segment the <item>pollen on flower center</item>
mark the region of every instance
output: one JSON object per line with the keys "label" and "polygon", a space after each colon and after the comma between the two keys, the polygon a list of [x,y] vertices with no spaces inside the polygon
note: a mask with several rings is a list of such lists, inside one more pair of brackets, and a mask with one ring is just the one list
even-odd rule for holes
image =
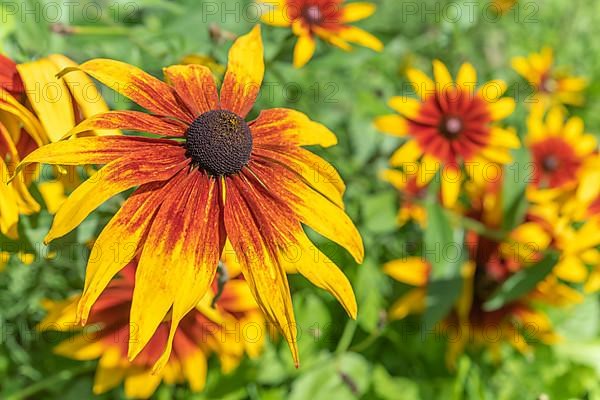
{"label": "pollen on flower center", "polygon": [[322,22],[322,14],[320,8],[317,6],[313,5],[313,6],[306,7],[303,12],[303,16],[308,23],[312,25],[318,24]]}
{"label": "pollen on flower center", "polygon": [[211,110],[199,116],[190,126],[186,134],[186,144],[187,156],[191,158],[194,164],[214,176],[223,176],[235,174],[248,164],[253,146],[253,139],[248,125],[244,119],[232,112],[224,110]]}
{"label": "pollen on flower center", "polygon": [[458,117],[452,116],[444,117],[439,127],[440,130],[445,137],[449,139],[453,139],[457,137],[462,131],[464,126],[463,121]]}

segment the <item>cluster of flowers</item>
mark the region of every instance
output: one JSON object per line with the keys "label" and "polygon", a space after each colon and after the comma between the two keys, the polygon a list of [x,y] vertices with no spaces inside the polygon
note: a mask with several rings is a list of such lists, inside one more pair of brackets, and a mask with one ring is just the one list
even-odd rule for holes
{"label": "cluster of flowers", "polygon": [[[259,26],[233,42],[220,92],[210,69],[200,64],[177,65],[164,68],[164,82],[131,65],[108,59],[94,59],[78,65],[60,55],[21,65],[1,58],[0,141],[1,168],[9,178],[0,187],[0,231],[9,238],[18,238],[18,215],[38,213],[40,199],[55,218],[46,239],[47,244],[69,233],[107,199],[136,187],[94,242],[82,294],[62,302],[47,302],[48,316],[38,327],[43,330],[65,330],[81,325],[83,333],[60,344],[56,352],[80,360],[100,358],[94,390],[100,394],[124,381],[127,396],[150,397],[159,383],[189,381],[192,390],[203,390],[208,356],[216,352],[224,370],[235,368],[245,354],[257,356],[265,337],[238,332],[232,339],[230,325],[259,327],[271,322],[288,343],[296,365],[299,361],[296,326],[287,274],[296,272],[334,296],[353,319],[358,308],[351,285],[340,269],[314,245],[302,228],[304,224],[347,250],[359,264],[364,258],[362,239],[343,207],[344,183],[333,167],[303,147],[315,145],[329,147],[338,141],[330,130],[297,111],[282,108],[263,110],[254,121],[245,121],[256,100],[264,75],[263,45]],[[509,333],[518,331],[515,321],[536,321],[543,339],[554,339],[548,319],[531,305],[539,299],[569,304],[582,296],[565,282],[585,282],[585,290],[595,290],[600,284],[600,275],[586,266],[598,263],[598,206],[596,141],[583,133],[583,124],[575,117],[564,123],[564,113],[554,101],[577,103],[582,82],[540,67],[552,57],[547,51],[528,60],[515,59],[515,67],[539,87],[540,107],[532,107],[526,143],[535,169],[526,193],[529,203],[522,223],[502,236],[486,237],[484,230],[468,232],[470,257],[463,266],[464,291],[446,322],[484,326],[490,320],[505,324]],[[455,82],[444,65],[436,60],[433,80],[415,69],[407,72],[420,98],[395,97],[389,105],[401,114],[377,118],[379,130],[409,139],[391,158],[393,169],[383,175],[402,192],[401,222],[413,217],[426,227],[428,217],[420,204],[428,186],[440,176],[442,205],[502,234],[504,171],[494,181],[488,178],[488,166],[505,166],[522,143],[515,132],[496,125],[514,111],[515,100],[502,97],[507,85],[495,80],[476,90],[476,74],[471,64],[462,65]],[[346,24],[370,16],[376,8],[370,4],[314,0],[286,0],[262,19],[269,24],[290,27],[299,38],[294,53],[294,65],[303,67],[314,54],[316,36],[348,51],[352,41],[380,51],[383,45],[369,33]],[[491,290],[535,263],[553,249],[561,256],[552,273],[525,296],[492,312],[483,307]],[[418,287],[395,304],[389,314],[396,319],[423,308],[432,267],[425,259],[413,258],[388,263],[384,268],[391,277]],[[89,76],[120,93],[147,111],[109,111]],[[38,164],[51,164],[58,179],[37,185],[42,198],[36,200],[28,190]],[[67,167],[102,165],[87,181],[64,183],[60,178]],[[49,101],[36,87],[58,87],[60,101]],[[458,342],[450,351],[456,355],[465,343]],[[514,253],[511,244],[528,244]],[[144,133],[122,135],[121,130]]]}
{"label": "cluster of flowers", "polygon": [[[529,351],[528,341],[554,342],[557,337],[546,314],[537,307],[541,302],[558,307],[582,302],[582,292],[593,292],[599,289],[600,201],[598,143],[593,135],[585,134],[583,121],[577,117],[566,118],[566,106],[581,105],[586,82],[583,78],[570,76],[555,66],[551,49],[545,48],[539,53],[513,59],[513,68],[533,86],[535,93],[528,103],[527,131],[522,141],[514,129],[498,127],[498,122],[513,113],[515,100],[502,96],[508,86],[502,81],[488,82],[477,89],[475,69],[469,64],[462,65],[454,82],[447,68],[437,60],[433,62],[433,80],[421,71],[410,69],[407,74],[419,98],[397,97],[390,99],[389,106],[400,114],[379,117],[374,121],[379,130],[407,140],[390,158],[392,169],[383,171],[382,177],[397,189],[403,201],[397,219],[401,225],[413,220],[426,230],[430,221],[424,205],[432,190],[447,210],[475,223],[465,226],[465,255],[460,274],[463,280],[462,292],[443,323],[463,328],[464,334],[449,344],[447,356],[451,366],[468,341],[489,347],[498,355],[500,341],[508,341],[522,352]],[[391,319],[401,319],[412,313],[420,313],[427,308],[427,291],[432,279],[433,266],[426,256],[409,256],[385,264],[384,271],[394,279],[414,287],[391,307]],[[530,289],[501,304],[494,304],[493,299],[503,285],[541,264],[547,255],[555,255],[548,261],[552,265]],[[511,149],[519,149],[524,156],[512,164]],[[508,198],[508,191],[516,194],[518,198]]]}
{"label": "cluster of flowers", "polygon": [[[0,147],[4,181],[0,188],[0,229],[8,239],[19,238],[19,216],[37,213],[42,208],[28,190],[36,183],[46,210],[56,215],[45,239],[46,245],[72,231],[101,204],[117,194],[136,188],[94,241],[82,294],[61,302],[47,301],[48,317],[37,326],[41,330],[69,331],[78,326],[83,332],[56,347],[58,354],[81,360],[100,359],[93,392],[101,393],[124,382],[127,397],[149,397],[162,380],[169,383],[188,381],[195,392],[204,389],[208,357],[215,352],[225,372],[237,367],[244,355],[258,356],[268,330],[267,321],[288,341],[295,364],[299,363],[297,332],[287,273],[298,273],[339,300],[351,318],[356,318],[357,306],[352,287],[342,271],[312,243],[302,228],[302,223],[347,249],[359,264],[365,256],[361,237],[343,207],[344,183],[333,167],[303,146],[333,146],[338,140],[330,130],[299,112],[283,108],[263,110],[254,121],[245,121],[258,95],[264,74],[264,59],[260,26],[235,40],[229,52],[228,64],[219,93],[213,73],[207,66],[193,63],[166,67],[164,82],[133,66],[109,59],[94,59],[79,65],[59,55],[19,66],[3,56],[1,66]],[[301,28],[299,67],[307,62],[311,52],[307,45],[317,32],[332,31],[329,40],[347,49],[346,40],[360,41],[360,34],[369,35],[344,23],[366,17],[375,10],[370,4],[355,4],[331,15],[323,11],[328,2],[300,2],[296,5],[309,10],[294,16],[294,30]],[[146,111],[109,111],[90,76],[134,102]],[[63,179],[70,167],[105,165],[86,179]],[[35,183],[39,164],[49,164],[56,179]],[[140,135],[123,135],[121,130],[144,133]],[[47,95],[48,88],[55,90],[54,96]]]}

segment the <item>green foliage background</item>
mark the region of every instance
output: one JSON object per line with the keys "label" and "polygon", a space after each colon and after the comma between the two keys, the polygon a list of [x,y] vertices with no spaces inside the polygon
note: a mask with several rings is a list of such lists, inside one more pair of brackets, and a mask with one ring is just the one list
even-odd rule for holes
{"label": "green foliage background", "polygon": [[[158,399],[285,399],[300,400],[341,399],[535,399],[546,393],[552,399],[600,399],[600,354],[598,299],[593,295],[580,306],[551,313],[564,342],[551,348],[538,345],[534,356],[526,358],[509,348],[503,348],[503,363],[494,363],[486,353],[470,352],[460,357],[456,371],[448,371],[444,365],[445,341],[432,335],[405,334],[420,322],[414,318],[389,324],[384,316],[392,300],[408,289],[382,275],[381,264],[404,254],[406,242],[420,243],[422,234],[414,224],[399,229],[394,222],[398,199],[394,189],[377,179],[377,172],[386,166],[387,158],[399,142],[374,131],[373,117],[389,112],[385,102],[390,96],[407,92],[404,71],[409,64],[429,72],[431,59],[440,58],[455,72],[462,61],[473,62],[481,79],[504,78],[515,88],[519,106],[508,122],[523,136],[525,111],[522,101],[528,88],[510,67],[510,58],[553,46],[560,65],[571,65],[574,71],[590,78],[586,106],[572,111],[585,119],[587,131],[600,133],[600,2],[551,0],[524,1],[501,19],[486,11],[485,1],[440,1],[371,0],[379,5],[376,15],[358,24],[385,41],[385,51],[379,54],[357,47],[351,54],[320,44],[315,59],[300,71],[290,67],[293,42],[289,30],[263,26],[267,65],[265,81],[273,89],[262,95],[256,108],[293,107],[331,128],[339,136],[339,145],[320,153],[339,169],[347,184],[346,207],[364,237],[367,258],[362,266],[356,266],[350,257],[324,241],[320,242],[351,278],[359,301],[359,321],[350,322],[332,298],[296,277],[292,279],[293,298],[302,335],[300,340],[301,368],[294,369],[286,344],[270,342],[259,360],[245,362],[232,375],[222,376],[215,361],[211,365],[206,392],[192,395],[186,387],[162,386],[154,396]],[[98,7],[90,8],[88,0],[80,0],[71,19],[65,8],[60,19],[37,17],[30,14],[6,12],[7,1],[2,1],[1,50],[20,62],[60,52],[78,61],[99,57],[120,59],[160,76],[162,67],[179,62],[184,55],[198,53],[210,56],[225,65],[230,33],[245,34],[257,20],[250,1],[148,0],[112,0],[93,2],[101,7],[101,18],[96,18]],[[69,256],[22,265],[14,257],[0,277],[0,399],[90,399],[95,363],[82,363],[57,357],[50,352],[60,337],[35,333],[34,327],[43,317],[42,298],[62,299],[81,290],[87,253],[85,243],[94,237],[119,205],[119,197],[105,204],[75,232],[53,245],[53,249]],[[47,250],[41,244],[52,217],[45,213],[22,221],[22,242],[15,244],[43,255]],[[239,12],[225,15],[205,15],[207,2]],[[129,102],[106,91],[106,98],[113,108],[131,108]],[[22,11],[58,2],[28,0],[15,3]],[[98,397],[104,399],[123,399],[121,388]],[[55,33],[60,23],[75,28],[75,34]],[[417,16],[406,13],[409,2],[421,9]],[[209,35],[210,25],[222,34],[222,42]],[[457,4],[464,13],[457,18]]]}

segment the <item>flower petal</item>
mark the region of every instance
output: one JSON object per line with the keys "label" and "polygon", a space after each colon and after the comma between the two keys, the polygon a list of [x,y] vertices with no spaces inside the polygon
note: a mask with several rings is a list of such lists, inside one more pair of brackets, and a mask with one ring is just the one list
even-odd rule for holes
{"label": "flower petal", "polygon": [[357,306],[355,296],[351,285],[347,278],[340,269],[307,238],[305,233],[298,227],[300,231],[296,236],[297,244],[293,244],[288,247],[286,254],[283,258],[284,262],[288,263],[313,284],[327,291],[337,299],[351,318],[356,319],[357,313]]}
{"label": "flower petal", "polygon": [[35,142],[39,146],[41,146],[49,141],[45,131],[40,122],[27,108],[22,105],[11,95],[2,89],[0,89],[0,110],[4,111],[15,117]]}
{"label": "flower petal", "polygon": [[[17,204],[17,197],[12,187],[6,184],[3,180],[0,183],[0,231],[8,237],[15,240],[18,236],[17,227],[19,216],[19,212]],[[0,171],[7,171],[8,169],[2,158],[0,156]]]}
{"label": "flower petal", "polygon": [[42,163],[56,165],[73,165],[106,164],[119,158],[130,156],[135,152],[140,151],[145,152],[153,150],[158,151],[165,146],[178,147],[176,142],[167,140],[128,136],[122,136],[89,137],[78,138],[52,143],[37,149],[26,157],[18,166],[15,172],[16,175],[28,165],[34,163]]}
{"label": "flower petal", "polygon": [[413,119],[418,116],[422,106],[421,102],[415,99],[401,96],[394,96],[388,101],[388,105],[393,109],[405,117],[409,119]]}
{"label": "flower petal", "polygon": [[316,47],[316,42],[313,36],[310,33],[299,36],[294,48],[293,59],[293,64],[295,68],[300,68],[304,66],[311,59],[314,54]]}
{"label": "flower petal", "polygon": [[337,243],[348,251],[358,263],[362,262],[364,255],[364,250],[361,236],[351,220],[344,210],[302,181],[295,178],[294,174],[282,166],[275,165],[271,163],[265,165],[257,161],[250,166],[252,173],[268,190],[291,208],[301,222],[309,226],[320,234]]}
{"label": "flower petal", "polygon": [[317,122],[312,121],[304,114],[294,110],[282,108],[275,108],[261,111],[258,118],[250,123],[250,127],[256,145],[264,144],[275,145],[294,145],[298,146],[319,145],[323,147],[329,147],[337,144],[337,138],[328,128]]}
{"label": "flower petal", "polygon": [[502,80],[493,80],[484,84],[479,88],[477,92],[481,98],[482,98],[487,102],[494,102],[500,99],[502,95],[506,92],[507,88],[507,83]]}
{"label": "flower petal", "polygon": [[188,382],[189,382],[190,388],[193,392],[199,392],[203,390],[206,382],[207,366],[207,362],[205,354],[201,351],[196,350],[182,355],[178,357],[181,361],[183,373]]}
{"label": "flower petal", "polygon": [[436,86],[432,79],[423,72],[417,69],[409,68],[406,73],[408,78],[412,84],[413,88],[420,98],[424,100],[436,94]]}
{"label": "flower petal", "polygon": [[139,398],[144,399],[150,398],[160,384],[163,378],[163,374],[155,374],[146,369],[135,369],[126,376],[124,385],[126,398],[135,399]]}
{"label": "flower petal", "polygon": [[220,255],[225,241],[224,230],[221,225],[222,217],[219,202],[221,198],[218,182],[194,169],[184,180],[165,200],[153,221],[142,252],[136,273],[136,282],[132,301],[131,316],[130,343],[128,357],[132,361],[146,345],[168,312],[172,308],[169,338],[165,349],[153,368],[154,373],[159,372],[166,364],[170,356],[173,342],[179,323],[188,312],[193,309],[204,296],[215,276]]}
{"label": "flower petal", "polygon": [[45,240],[47,243],[66,234],[76,227],[94,210],[111,197],[130,188],[148,183],[168,180],[188,165],[189,161],[184,155],[185,150],[179,147],[171,146],[163,146],[144,151],[136,150],[135,154],[128,157],[115,160],[106,165],[73,191],[57,212],[50,230]]}
{"label": "flower petal", "polygon": [[243,273],[253,293],[258,304],[268,319],[275,324],[288,342],[294,360],[297,366],[299,362],[297,343],[297,329],[291,301],[289,286],[284,268],[281,264],[281,252],[279,248],[285,246],[279,232],[269,229],[277,220],[277,212],[280,207],[274,200],[266,196],[257,195],[256,190],[239,175],[227,178],[227,188],[225,212],[224,216],[228,236],[241,264]]}
{"label": "flower petal", "polygon": [[183,137],[189,126],[175,119],[163,118],[142,112],[134,111],[112,111],[98,114],[97,114],[85,120],[69,131],[63,139],[84,132],[94,130],[109,130],[120,129],[145,132],[163,136],[178,137]]}
{"label": "flower petal", "polygon": [[352,26],[345,26],[337,32],[337,37],[341,39],[346,42],[356,43],[360,45],[371,49],[378,52],[382,51],[384,47],[383,43],[376,37],[368,32],[362,29]]}
{"label": "flower petal", "polygon": [[282,7],[278,7],[267,12],[263,14],[260,18],[262,22],[272,26],[283,27],[289,27],[291,24],[291,19],[286,10],[286,6]]}
{"label": "flower petal", "polygon": [[18,65],[17,68],[22,79],[25,87],[28,100],[43,126],[51,141],[57,141],[75,125],[75,110],[70,92],[65,83],[62,79],[57,79],[56,74],[60,72],[59,68],[47,58],[43,58],[38,60]]}
{"label": "flower petal", "polygon": [[152,220],[165,198],[169,196],[170,191],[181,183],[182,177],[187,173],[183,171],[166,183],[158,182],[141,186],[123,204],[119,210],[102,231],[95,242],[87,266],[84,290],[78,306],[77,319],[85,323],[88,318],[91,308],[113,277],[127,265],[136,255],[139,243],[143,239]]}
{"label": "flower petal", "polygon": [[407,121],[399,115],[392,114],[394,115],[386,115],[377,117],[374,121],[375,125],[377,129],[385,133],[390,134],[394,136],[400,137],[404,137],[407,133]]}
{"label": "flower petal", "polygon": [[280,151],[274,149],[255,147],[254,153],[256,157],[278,163],[293,171],[297,174],[296,178],[301,180],[325,196],[341,208],[344,208],[342,196],[345,190],[345,184],[333,166],[323,159],[304,149],[300,148],[295,148],[288,151]]}
{"label": "flower petal", "polygon": [[[108,112],[109,108],[98,89],[90,78],[84,73],[80,71],[74,71],[69,74],[61,77],[68,88],[73,98],[75,107],[76,105],[83,118],[87,118],[100,113]],[[60,70],[67,68],[76,68],[77,64],[67,57],[59,54],[54,54],[47,57]],[[118,131],[103,132],[104,134],[116,135],[121,133]]]}
{"label": "flower petal", "polygon": [[517,134],[512,130],[504,129],[496,127],[492,127],[490,130],[490,136],[488,144],[493,146],[497,146],[504,147],[512,149],[516,149],[520,148],[521,144]]}
{"label": "flower petal", "polygon": [[350,3],[344,6],[343,5],[341,21],[343,23],[348,23],[358,21],[367,18],[373,14],[376,10],[376,5],[371,3],[363,2],[357,2],[353,3]]}
{"label": "flower petal", "polygon": [[260,25],[256,25],[251,32],[238,38],[234,43],[229,51],[227,72],[226,72],[221,90],[221,107],[237,114],[242,117],[245,117],[252,107],[258,95],[264,76],[264,53],[261,35]]}
{"label": "flower petal", "polygon": [[490,117],[493,121],[497,121],[505,118],[511,115],[515,108],[515,101],[511,98],[505,97],[491,103],[488,103],[488,107],[490,111]]}
{"label": "flower petal", "polygon": [[447,207],[453,207],[458,199],[460,191],[462,180],[461,176],[462,172],[458,167],[454,165],[449,164],[444,167],[444,171],[442,173],[441,189],[442,193],[442,203]]}
{"label": "flower petal", "polygon": [[397,281],[414,286],[424,287],[427,283],[429,278],[430,266],[422,257],[409,257],[402,259],[394,260],[387,263],[383,266],[383,272],[385,273]]}
{"label": "flower petal", "polygon": [[389,161],[392,166],[401,166],[406,163],[413,163],[423,155],[423,151],[417,141],[413,139],[411,139],[405,143],[392,154]]}
{"label": "flower petal", "polygon": [[152,113],[162,116],[171,116],[186,122],[191,123],[194,119],[192,115],[181,108],[173,89],[167,84],[136,67],[120,61],[105,59],[93,59],[82,64],[77,68],[68,68],[62,71],[62,75],[78,70],[85,72],[112,89],[127,97]]}
{"label": "flower petal", "polygon": [[462,88],[469,93],[474,93],[477,82],[477,74],[475,69],[472,64],[468,63],[464,63],[460,68],[458,72],[456,82],[458,86]]}
{"label": "flower petal", "polygon": [[452,77],[445,64],[439,60],[433,60],[433,72],[435,80],[437,90],[442,91],[451,90],[454,84]]}
{"label": "flower petal", "polygon": [[168,67],[164,69],[164,73],[168,81],[175,89],[179,97],[188,108],[193,116],[197,117],[204,113],[217,108],[219,102],[217,89],[215,81],[211,71],[206,66],[194,64],[188,65],[177,65]]}

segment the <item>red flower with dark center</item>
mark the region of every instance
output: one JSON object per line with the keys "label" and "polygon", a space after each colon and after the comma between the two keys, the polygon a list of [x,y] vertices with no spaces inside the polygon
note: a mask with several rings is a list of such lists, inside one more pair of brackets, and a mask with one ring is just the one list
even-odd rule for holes
{"label": "red flower with dark center", "polygon": [[472,180],[479,184],[485,184],[488,167],[502,165],[511,161],[510,149],[521,147],[516,132],[499,128],[493,124],[511,114],[515,106],[514,99],[501,97],[506,90],[506,83],[497,80],[489,82],[476,89],[477,76],[473,66],[467,63],[461,66],[455,80],[442,62],[435,59],[433,63],[434,81],[421,71],[412,68],[407,71],[407,76],[420,99],[402,96],[391,97],[388,105],[400,114],[380,116],[374,121],[378,129],[395,136],[407,138],[406,142],[391,155],[390,162],[392,166],[406,168],[418,162],[417,182],[420,187],[426,186],[441,169],[441,194],[443,205],[452,208],[458,199],[464,178],[463,168]]}
{"label": "red flower with dark center", "polygon": [[460,90],[449,90],[436,93],[436,96],[430,96],[424,102],[418,115],[414,118],[407,118],[409,131],[425,152],[434,156],[444,163],[453,163],[471,159],[489,144],[490,136],[490,129],[489,125],[492,121],[488,106],[483,99]]}
{"label": "red flower with dark center", "polygon": [[571,145],[564,139],[560,137],[549,137],[544,140],[532,144],[530,148],[535,165],[532,179],[534,184],[542,188],[555,188],[563,186],[576,180],[578,171],[582,164],[581,160],[575,152]]}
{"label": "red flower with dark center", "polygon": [[342,8],[343,0],[289,0],[287,6],[289,16],[291,20],[301,20],[306,27],[312,31],[314,27],[320,27],[327,30],[334,31],[338,30],[342,28],[341,24],[343,15]]}
{"label": "red flower with dark center", "polygon": [[298,38],[294,51],[293,63],[296,68],[304,66],[314,55],[316,48],[316,36],[346,51],[352,50],[350,43],[355,43],[379,51],[383,50],[383,45],[376,37],[361,29],[348,24],[368,17],[374,13],[376,8],[374,4],[363,2],[356,2],[346,3],[342,0],[280,0],[274,8],[261,16],[261,20],[267,24],[282,27],[289,27]]}
{"label": "red flower with dark center", "polygon": [[[206,378],[207,360],[213,352],[219,356],[223,370],[227,371],[238,365],[244,353],[244,346],[249,354],[251,349],[257,354],[263,341],[256,341],[259,347],[248,347],[242,330],[249,321],[264,321],[253,319],[253,313],[259,312],[246,283],[240,278],[228,280],[224,283],[221,297],[215,301],[214,308],[202,302],[181,320],[173,340],[173,350],[163,372],[152,373],[152,368],[160,358],[169,339],[170,325],[168,318],[161,322],[153,335],[135,359],[128,361],[128,350],[130,339],[130,314],[137,265],[136,261],[127,265],[109,285],[93,306],[84,332],[60,343],[55,349],[56,354],[75,359],[84,360],[100,358],[93,389],[96,394],[104,393],[124,381],[126,397],[145,398],[150,397],[162,380],[170,384],[188,381],[193,392],[202,391]],[[49,314],[37,327],[42,330],[71,331],[75,325],[75,312],[79,296],[61,302],[48,304]],[[232,325],[241,332],[231,336]],[[210,294],[206,299],[211,303]]]}

